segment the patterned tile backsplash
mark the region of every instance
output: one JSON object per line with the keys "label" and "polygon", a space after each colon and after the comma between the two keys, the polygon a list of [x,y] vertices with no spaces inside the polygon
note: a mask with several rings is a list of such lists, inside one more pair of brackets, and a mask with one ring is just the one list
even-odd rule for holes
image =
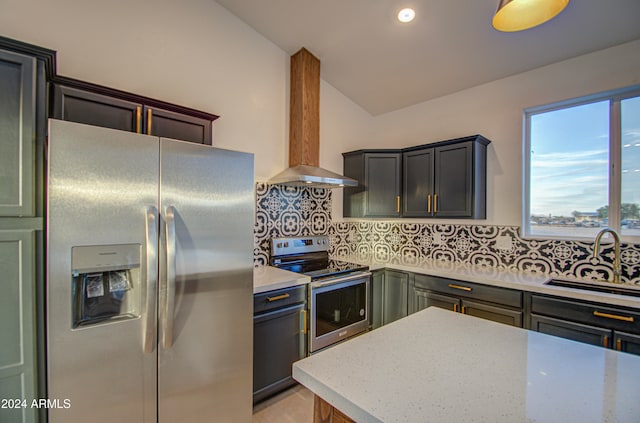
{"label": "patterned tile backsplash", "polygon": [[[270,251],[270,240],[275,237],[329,234],[331,243],[331,253],[339,255],[362,255],[374,257],[378,260],[385,260],[402,256],[410,256],[422,260],[434,260],[451,261],[495,267],[510,270],[523,270],[559,276],[574,276],[597,279],[611,279],[614,247],[608,245],[602,247],[601,255],[593,259],[593,242],[522,239],[518,226],[464,225],[431,223],[391,222],[376,220],[367,220],[355,222],[331,222],[331,190],[314,188],[277,186],[258,183],[256,187],[256,220],[254,232],[254,264],[267,264]],[[640,284],[640,244],[623,244],[621,256],[623,282]]]}

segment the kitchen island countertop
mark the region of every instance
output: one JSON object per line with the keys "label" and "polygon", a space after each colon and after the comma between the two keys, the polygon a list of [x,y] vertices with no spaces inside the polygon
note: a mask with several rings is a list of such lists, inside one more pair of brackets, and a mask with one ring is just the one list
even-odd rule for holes
{"label": "kitchen island countertop", "polygon": [[452,421],[506,423],[531,422],[549,423],[558,422],[640,422],[640,357],[505,325],[457,313],[431,307],[294,363],[293,377],[324,400],[359,423],[376,422],[448,422]]}

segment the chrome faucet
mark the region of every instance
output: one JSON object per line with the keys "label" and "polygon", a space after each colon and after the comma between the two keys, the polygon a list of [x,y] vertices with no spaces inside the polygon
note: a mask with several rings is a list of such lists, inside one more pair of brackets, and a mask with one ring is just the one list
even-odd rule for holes
{"label": "chrome faucet", "polygon": [[613,283],[618,284],[622,282],[620,281],[621,275],[620,248],[620,238],[617,232],[612,229],[607,227],[598,232],[595,239],[595,243],[593,255],[594,258],[597,258],[600,249],[600,245],[601,239],[604,234],[608,232],[613,236],[614,240],[614,253],[613,276]]}

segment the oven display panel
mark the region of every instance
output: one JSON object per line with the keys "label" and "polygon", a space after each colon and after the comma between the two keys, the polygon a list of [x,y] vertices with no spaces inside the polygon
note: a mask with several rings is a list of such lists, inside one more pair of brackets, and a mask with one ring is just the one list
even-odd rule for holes
{"label": "oven display panel", "polygon": [[311,239],[295,239],[293,242],[293,246],[296,247],[312,246],[313,244],[313,240]]}

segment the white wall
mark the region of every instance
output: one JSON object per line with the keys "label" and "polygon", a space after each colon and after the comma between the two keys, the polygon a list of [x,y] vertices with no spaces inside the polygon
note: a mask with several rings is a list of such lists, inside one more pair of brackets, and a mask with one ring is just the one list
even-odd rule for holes
{"label": "white wall", "polygon": [[214,126],[214,145],[221,147],[255,153],[255,174],[257,180],[265,180],[283,169],[287,165],[289,56],[212,0],[115,0],[103,1],[81,0],[0,0],[0,35],[49,48],[58,51],[58,74],[112,87],[220,115]]}
{"label": "white wall", "polygon": [[[636,84],[640,84],[640,40],[638,40],[499,80],[373,118],[366,138],[356,138],[334,150],[347,151],[362,148],[375,148],[402,147],[465,136],[479,133],[492,140],[488,153],[487,221],[452,221],[448,222],[512,225],[521,225],[522,195],[522,110],[526,108]],[[334,218],[341,215],[341,201],[334,201]]]}
{"label": "white wall", "polygon": [[[288,134],[289,56],[212,0],[112,0],[108,1],[76,0],[0,0],[0,35],[58,50],[58,74],[132,92],[221,115],[215,124],[214,144],[220,147],[252,152],[256,155],[255,176],[258,181],[266,180],[288,166]],[[323,80],[321,84],[320,165],[335,172],[342,169],[342,152],[363,148],[401,147],[480,133],[492,140],[488,161],[488,217],[481,223],[519,225],[521,220],[522,108],[640,83],[640,40],[527,72],[379,116],[372,117]],[[333,217],[340,221],[342,212],[342,192],[333,190]]]}

